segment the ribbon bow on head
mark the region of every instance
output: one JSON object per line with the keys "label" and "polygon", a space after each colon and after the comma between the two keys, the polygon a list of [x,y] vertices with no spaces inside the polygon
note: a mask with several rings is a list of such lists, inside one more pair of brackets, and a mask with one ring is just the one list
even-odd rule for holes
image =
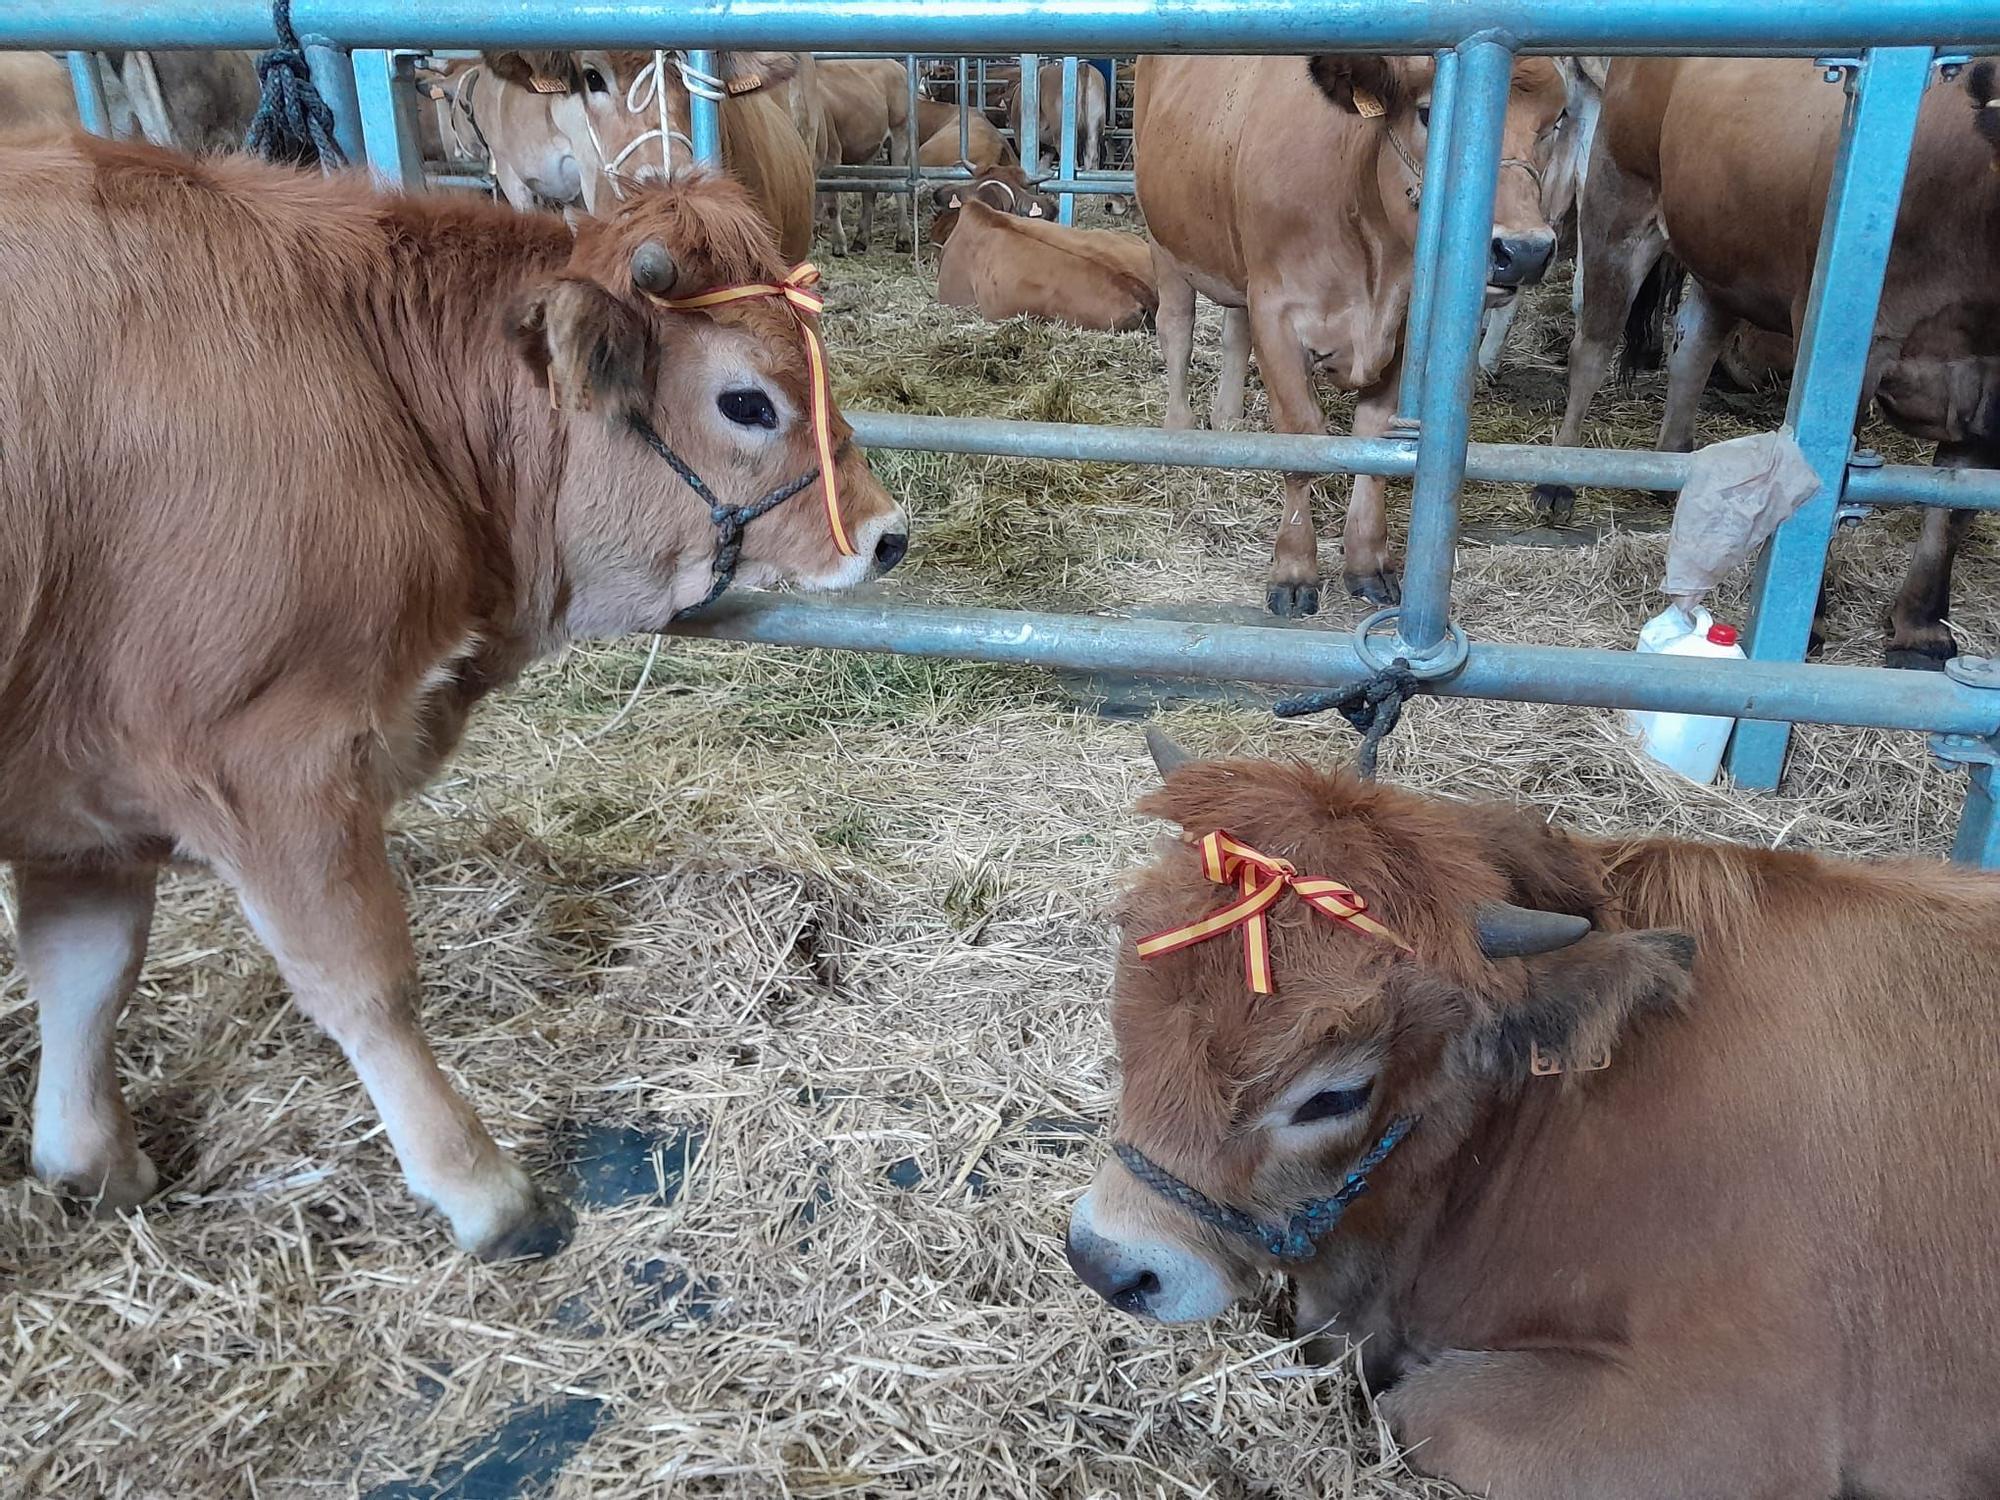
{"label": "ribbon bow on head", "polygon": [[1268,920],[1269,911],[1288,889],[1322,915],[1389,942],[1406,952],[1415,951],[1396,933],[1367,915],[1367,901],[1347,885],[1322,877],[1301,877],[1290,862],[1261,852],[1234,839],[1227,831],[1215,830],[1198,841],[1205,877],[1214,884],[1238,886],[1238,899],[1196,921],[1156,933],[1137,941],[1138,956],[1150,961],[1242,927],[1244,936],[1246,978],[1252,992],[1262,995],[1274,994]]}
{"label": "ribbon bow on head", "polygon": [[832,429],[832,401],[824,351],[814,321],[823,310],[823,297],[815,289],[820,274],[812,264],[803,262],[791,269],[782,282],[733,284],[686,297],[652,297],[660,306],[679,311],[703,311],[733,302],[765,298],[780,298],[791,312],[803,336],[811,377],[811,414],[820,468],[826,516],[837,549],[842,556],[855,556],[856,550],[842,520],[837,487]]}

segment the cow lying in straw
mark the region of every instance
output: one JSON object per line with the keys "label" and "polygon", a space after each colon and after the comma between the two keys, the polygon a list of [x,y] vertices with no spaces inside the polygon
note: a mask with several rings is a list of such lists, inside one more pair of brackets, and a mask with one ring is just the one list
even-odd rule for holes
{"label": "cow lying in straw", "polygon": [[[567,1238],[567,1218],[499,1148],[439,1070],[419,1026],[412,940],[382,837],[386,810],[452,751],[477,700],[569,640],[659,629],[730,582],[850,585],[899,560],[906,526],[809,372],[804,288],[788,284],[769,233],[740,186],[704,176],[634,192],[611,217],[579,226],[471,200],[374,195],[360,176],[325,181],[239,159],[206,160],[82,139],[0,159],[0,725],[0,856],[15,866],[19,948],[42,1031],[32,1162],[41,1177],[112,1206],[138,1203],[156,1186],[115,1079],[114,1028],[145,949],[157,866],[173,858],[205,862],[231,884],[305,1012],[344,1047],[380,1112],[413,1192],[445,1213],[460,1244],[489,1257],[551,1252]],[[737,282],[770,285],[772,294],[690,311],[680,302]]]}
{"label": "cow lying in straw", "polygon": [[1017,164],[981,170],[970,183],[942,186],[933,194],[937,211],[928,234],[932,242],[943,246],[938,268],[938,296],[946,305],[976,308],[990,322],[1024,314],[1091,330],[1128,331],[1150,326],[1159,303],[1153,287],[1151,251],[1145,241],[1133,235],[1068,227],[1054,222],[1056,199],[1035,189]]}
{"label": "cow lying in straw", "polygon": [[[1364,1374],[1414,1465],[1497,1500],[1929,1499],[2000,1494],[1999,1198],[1991,1140],[2000,1105],[2000,880],[1938,864],[1870,863],[1658,839],[1586,840],[1512,809],[1448,803],[1293,764],[1179,763],[1166,753],[1165,786],[1144,804],[1198,843],[1162,853],[1128,896],[1112,1021],[1124,1077],[1115,1149],[1071,1219],[1068,1255],[1083,1280],[1121,1309],[1166,1320],[1210,1319],[1273,1270],[1296,1278],[1299,1326],[1360,1342]],[[1248,886],[1267,926],[1198,924]]]}

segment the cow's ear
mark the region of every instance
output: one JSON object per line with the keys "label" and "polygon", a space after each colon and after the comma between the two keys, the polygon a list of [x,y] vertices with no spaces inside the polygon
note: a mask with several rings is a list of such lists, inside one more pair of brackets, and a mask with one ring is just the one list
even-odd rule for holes
{"label": "cow's ear", "polygon": [[720,75],[728,92],[733,95],[779,86],[791,81],[797,74],[799,67],[799,53],[771,51],[732,51],[722,53],[717,64]]}
{"label": "cow's ear", "polygon": [[581,79],[573,54],[563,51],[509,49],[483,52],[482,57],[489,71],[496,77],[508,83],[542,93],[580,91]]}
{"label": "cow's ear", "polygon": [[1593,934],[1571,946],[1525,961],[1526,991],[1498,1003],[1497,1014],[1477,1035],[1475,1049],[1478,1066],[1504,1080],[1526,1080],[1538,1074],[1581,1074],[1616,1061],[1617,1050],[1632,1026],[1648,1017],[1679,1012],[1688,1003],[1696,954],[1695,938],[1680,931],[1657,929]]}
{"label": "cow's ear", "polygon": [[1393,63],[1389,58],[1373,55],[1319,54],[1311,57],[1309,66],[1314,81],[1338,109],[1364,117],[1377,118],[1394,113],[1401,101],[1401,79]]}
{"label": "cow's ear", "polygon": [[518,353],[547,388],[552,407],[565,411],[595,410],[610,419],[644,412],[649,404],[651,343],[646,324],[639,312],[591,280],[566,276],[530,291],[516,305],[510,317],[510,333]]}

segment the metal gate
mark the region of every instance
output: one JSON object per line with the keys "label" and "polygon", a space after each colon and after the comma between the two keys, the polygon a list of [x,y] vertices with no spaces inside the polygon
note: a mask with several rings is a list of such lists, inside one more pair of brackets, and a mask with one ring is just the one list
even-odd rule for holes
{"label": "metal gate", "polygon": [[[758,0],[633,0],[615,7],[574,0],[295,0],[292,13],[348,136],[389,184],[418,181],[406,48],[535,45],[650,48],[669,38],[709,72],[714,48],[781,48],[954,56],[1002,52],[1081,57],[1157,52],[1433,52],[1439,60],[1424,174],[1443,189],[1423,194],[1398,429],[1385,439],[1219,434],[851,413],[858,439],[875,447],[1410,478],[1414,487],[1401,608],[1371,618],[1381,636],[1250,626],[1194,626],[1100,617],[781,597],[727,601],[682,633],[710,637],[1197,678],[1346,687],[1360,681],[1386,638],[1444,695],[1724,714],[1741,719],[1728,762],[1740,785],[1775,787],[1793,721],[1932,731],[1934,750],[1970,770],[1957,857],[2000,867],[1991,767],[2000,757],[2000,695],[1975,668],[1948,675],[1804,663],[1829,540],[1843,508],[1926,504],[2000,510],[2000,473],[1885,465],[1853,452],[1853,423],[1920,100],[1940,69],[2000,44],[2000,12],[1954,0],[1230,0],[958,0]],[[1686,455],[1467,442],[1491,209],[1513,58],[1523,53],[1817,56],[1848,98],[1786,423],[1823,483],[1772,540],[1759,563],[1747,662],[1705,661],[1536,644],[1467,641],[1449,618],[1461,486],[1467,478],[1678,489]],[[15,0],[0,13],[0,47],[49,49],[269,47],[275,34],[263,0]],[[719,152],[715,110],[696,100],[697,151]],[[78,65],[86,120],[103,121],[89,67]]]}

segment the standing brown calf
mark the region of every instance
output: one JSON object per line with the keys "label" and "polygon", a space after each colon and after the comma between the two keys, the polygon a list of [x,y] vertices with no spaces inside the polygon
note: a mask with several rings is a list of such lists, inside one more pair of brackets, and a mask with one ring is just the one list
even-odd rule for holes
{"label": "standing brown calf", "polygon": [[631,194],[612,217],[579,228],[471,199],[376,196],[358,174],[325,181],[241,159],[207,160],[81,138],[0,159],[0,690],[0,853],[17,875],[19,949],[43,1035],[32,1156],[39,1176],[109,1205],[136,1204],[156,1186],[115,1079],[114,1028],[145,950],[158,865],[201,861],[230,883],[304,1011],[344,1048],[380,1112],[413,1192],[445,1214],[459,1243],[487,1257],[550,1253],[566,1240],[567,1218],[500,1149],[440,1071],[418,1022],[419,985],[406,916],[383,842],[386,811],[450,754],[476,701],[567,641],[658,629],[711,592],[720,541],[708,507],[655,449],[664,445],[732,508],[804,487],[744,530],[736,582],[842,587],[896,563],[906,525],[831,412],[844,525],[857,555],[837,555],[823,498],[801,326],[784,304],[748,300],[710,314],[669,310],[638,290],[680,294],[784,274],[768,230],[740,186],[704,175]]}

